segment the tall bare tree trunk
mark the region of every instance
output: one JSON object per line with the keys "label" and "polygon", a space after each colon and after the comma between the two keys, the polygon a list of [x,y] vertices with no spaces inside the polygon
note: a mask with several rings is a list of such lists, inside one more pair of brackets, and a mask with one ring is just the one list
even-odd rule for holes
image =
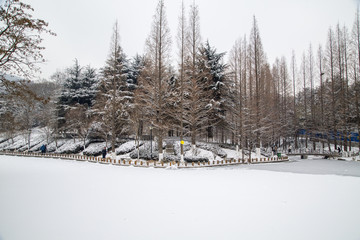
{"label": "tall bare tree trunk", "polygon": [[[319,46],[318,54],[319,66],[320,85],[320,100],[321,118],[321,123],[320,123],[322,135],[323,136],[325,126],[324,125],[324,92],[323,87],[324,89],[323,80],[323,74],[324,76],[322,60],[323,59],[323,55],[321,46]],[[322,142],[322,149],[324,149],[324,139]]]}
{"label": "tall bare tree trunk", "polygon": [[333,33],[331,28],[330,27],[329,34],[329,47],[330,61],[331,81],[331,96],[332,116],[332,124],[334,137],[334,141],[335,149],[337,148],[337,128],[336,109],[336,103],[335,90],[336,92],[335,86],[334,67],[334,58]]}
{"label": "tall bare tree trunk", "polygon": [[303,67],[302,71],[303,75],[303,85],[304,103],[304,120],[305,134],[306,142],[305,140],[306,148],[308,148],[308,127],[307,110],[307,102],[306,85],[306,61],[305,54],[304,52],[302,62],[303,66],[301,67]]}
{"label": "tall bare tree trunk", "polygon": [[185,9],[184,2],[182,2],[181,13],[180,17],[179,17],[178,38],[178,43],[180,51],[180,102],[179,106],[180,110],[180,146],[181,162],[185,161],[184,160],[184,146],[183,148],[184,126],[183,106],[184,98],[184,67],[186,43],[186,26]]}
{"label": "tall bare tree trunk", "polygon": [[[354,39],[353,41],[355,45],[355,52],[357,60],[357,68],[355,64],[354,65],[354,76],[355,82],[356,105],[357,125],[357,129],[359,134],[360,132],[360,117],[359,98],[359,89],[358,76],[360,76],[360,20],[359,5],[357,8],[356,14],[356,18],[355,20],[353,33],[354,35]],[[358,139],[359,146],[358,144],[359,150],[360,153],[360,136]]]}
{"label": "tall bare tree trunk", "polygon": [[298,130],[297,117],[296,98],[296,62],[295,53],[296,52],[292,51],[292,58],[291,62],[293,86],[293,105],[294,117],[293,121],[294,127],[294,133],[295,149],[299,148],[298,147],[298,138],[297,134]]}
{"label": "tall bare tree trunk", "polygon": [[170,30],[167,22],[164,3],[164,0],[159,0],[154,17],[152,28],[152,30],[147,41],[147,56],[150,61],[150,73],[151,77],[145,81],[150,81],[150,83],[146,83],[148,88],[148,94],[153,94],[153,98],[146,99],[149,109],[148,109],[152,114],[152,125],[154,128],[157,139],[159,157],[159,161],[163,161],[163,137],[166,131],[168,124],[168,115],[171,114],[169,109],[165,107],[166,101],[170,98],[167,94],[168,88],[169,73],[168,66],[170,66],[169,54],[170,50],[171,42]]}

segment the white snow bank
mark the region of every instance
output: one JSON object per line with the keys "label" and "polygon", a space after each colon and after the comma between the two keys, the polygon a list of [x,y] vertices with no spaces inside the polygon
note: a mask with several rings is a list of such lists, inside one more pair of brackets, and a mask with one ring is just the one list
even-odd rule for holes
{"label": "white snow bank", "polygon": [[[359,240],[360,230],[358,226],[360,194],[360,177],[299,174],[253,170],[220,168],[168,171],[161,169],[147,169],[132,167],[120,167],[86,162],[0,156],[0,239],[20,240],[25,239],[47,240],[52,239],[85,239],[89,240],[146,239],[192,239],[261,240],[266,239],[291,240],[319,239],[336,240],[340,239]],[[340,164],[349,162],[335,161]],[[274,167],[281,164],[270,164]]]}

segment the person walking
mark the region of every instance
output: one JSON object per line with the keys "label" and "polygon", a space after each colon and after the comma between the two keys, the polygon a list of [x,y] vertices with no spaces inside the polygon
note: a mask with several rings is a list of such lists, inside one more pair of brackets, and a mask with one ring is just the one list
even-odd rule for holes
{"label": "person walking", "polygon": [[104,147],[102,151],[102,158],[105,158],[107,153],[106,147]]}
{"label": "person walking", "polygon": [[44,143],[40,148],[42,154],[45,154],[46,152],[46,146]]}
{"label": "person walking", "polygon": [[341,153],[341,149],[339,145],[338,150],[337,148],[339,155]]}

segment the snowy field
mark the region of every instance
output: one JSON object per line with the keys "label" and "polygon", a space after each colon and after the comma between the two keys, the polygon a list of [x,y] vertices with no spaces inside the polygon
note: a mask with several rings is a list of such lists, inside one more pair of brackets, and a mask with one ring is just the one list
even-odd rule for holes
{"label": "snowy field", "polygon": [[286,163],[263,164],[216,168],[171,170],[147,168],[123,167],[85,162],[5,156],[0,156],[0,240],[50,240],[147,239],[276,239],[306,240],[313,239],[333,239],[360,240],[360,162],[350,162],[331,160],[314,159],[302,160],[295,158]]}

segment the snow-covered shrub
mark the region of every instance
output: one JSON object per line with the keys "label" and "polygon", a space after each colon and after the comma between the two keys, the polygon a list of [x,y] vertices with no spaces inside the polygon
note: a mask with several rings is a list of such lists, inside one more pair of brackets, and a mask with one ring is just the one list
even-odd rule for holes
{"label": "snow-covered shrub", "polygon": [[[30,147],[29,151],[31,152],[36,151],[38,151],[41,145],[45,143],[43,139],[41,137],[37,136],[36,137],[34,136],[29,136],[31,137],[30,140]],[[25,144],[24,146],[18,149],[19,151],[24,152],[22,151],[27,151],[28,149],[28,144]]]}
{"label": "snow-covered shrub", "polygon": [[[139,158],[144,160],[157,160],[158,158],[158,152],[153,152],[151,153],[148,149],[140,148],[139,149]],[[138,153],[137,149],[130,153],[130,158],[135,159],[137,159],[138,157]]]}
{"label": "snow-covered shrub", "polygon": [[168,154],[164,154],[164,158],[163,161],[166,162],[174,162],[172,161],[179,162],[180,160],[180,156],[176,155]]}
{"label": "snow-covered shrub", "polygon": [[203,143],[199,143],[196,145],[200,148],[205,150],[210,151],[215,154],[221,157],[222,158],[226,158],[227,155],[225,151],[222,150],[219,146],[212,144]]}
{"label": "snow-covered shrub", "polygon": [[[82,149],[83,150],[84,145],[83,141],[77,139],[76,138],[75,143],[73,139],[68,139],[64,144],[55,151],[56,153],[71,154],[79,153]],[[86,146],[88,143],[87,141]]]}
{"label": "snow-covered shrub", "polygon": [[3,136],[0,136],[0,144],[1,144],[7,141],[9,139]]}
{"label": "snow-covered shrub", "polygon": [[40,151],[40,147],[44,144],[46,144],[46,142],[47,141],[43,140],[34,145],[30,148],[30,152],[35,152]]}
{"label": "snow-covered shrub", "polygon": [[[47,152],[55,152],[56,150],[56,142],[54,141],[50,143],[47,147]],[[59,148],[64,145],[67,141],[66,139],[58,139],[57,142],[57,148]]]}
{"label": "snow-covered shrub", "polygon": [[185,156],[184,159],[186,162],[209,162],[209,159],[205,157],[201,156]]}
{"label": "snow-covered shrub", "polygon": [[101,155],[102,151],[103,148],[106,147],[106,142],[99,142],[97,143],[93,143],[89,144],[85,150],[83,151],[83,155],[90,156],[97,156]]}
{"label": "snow-covered shrub", "polygon": [[211,161],[213,161],[216,157],[216,156],[213,152],[199,148],[195,148],[185,152],[184,160],[188,162]]}
{"label": "snow-covered shrub", "polygon": [[14,143],[13,142],[14,139],[6,139],[6,140],[0,143],[0,150],[5,150]]}
{"label": "snow-covered shrub", "polygon": [[[181,145],[180,141],[176,141],[174,144],[174,150],[176,155],[180,155],[181,153]],[[184,141],[183,147],[183,151],[185,152],[190,150],[191,148],[191,144],[189,143],[190,142]]]}
{"label": "snow-covered shrub", "polygon": [[[134,151],[137,147],[137,142],[134,140],[130,141],[129,141],[122,144],[117,148],[116,149],[115,151],[117,155],[121,155]],[[143,144],[143,142],[141,142],[140,141],[139,146],[142,146]]]}
{"label": "snow-covered shrub", "polygon": [[236,150],[236,145],[224,143],[219,144],[219,147],[222,148],[234,150]]}
{"label": "snow-covered shrub", "polygon": [[[149,141],[146,141],[139,149],[139,158],[146,160],[157,160],[158,158],[158,147],[156,141],[152,141],[152,147]],[[134,159],[137,159],[138,157],[138,151],[136,148],[130,153],[130,157]]]}
{"label": "snow-covered shrub", "polygon": [[12,139],[8,139],[8,141],[2,143],[0,146],[4,150],[12,151],[16,151],[20,148],[27,144],[25,139],[23,135],[19,134]]}

